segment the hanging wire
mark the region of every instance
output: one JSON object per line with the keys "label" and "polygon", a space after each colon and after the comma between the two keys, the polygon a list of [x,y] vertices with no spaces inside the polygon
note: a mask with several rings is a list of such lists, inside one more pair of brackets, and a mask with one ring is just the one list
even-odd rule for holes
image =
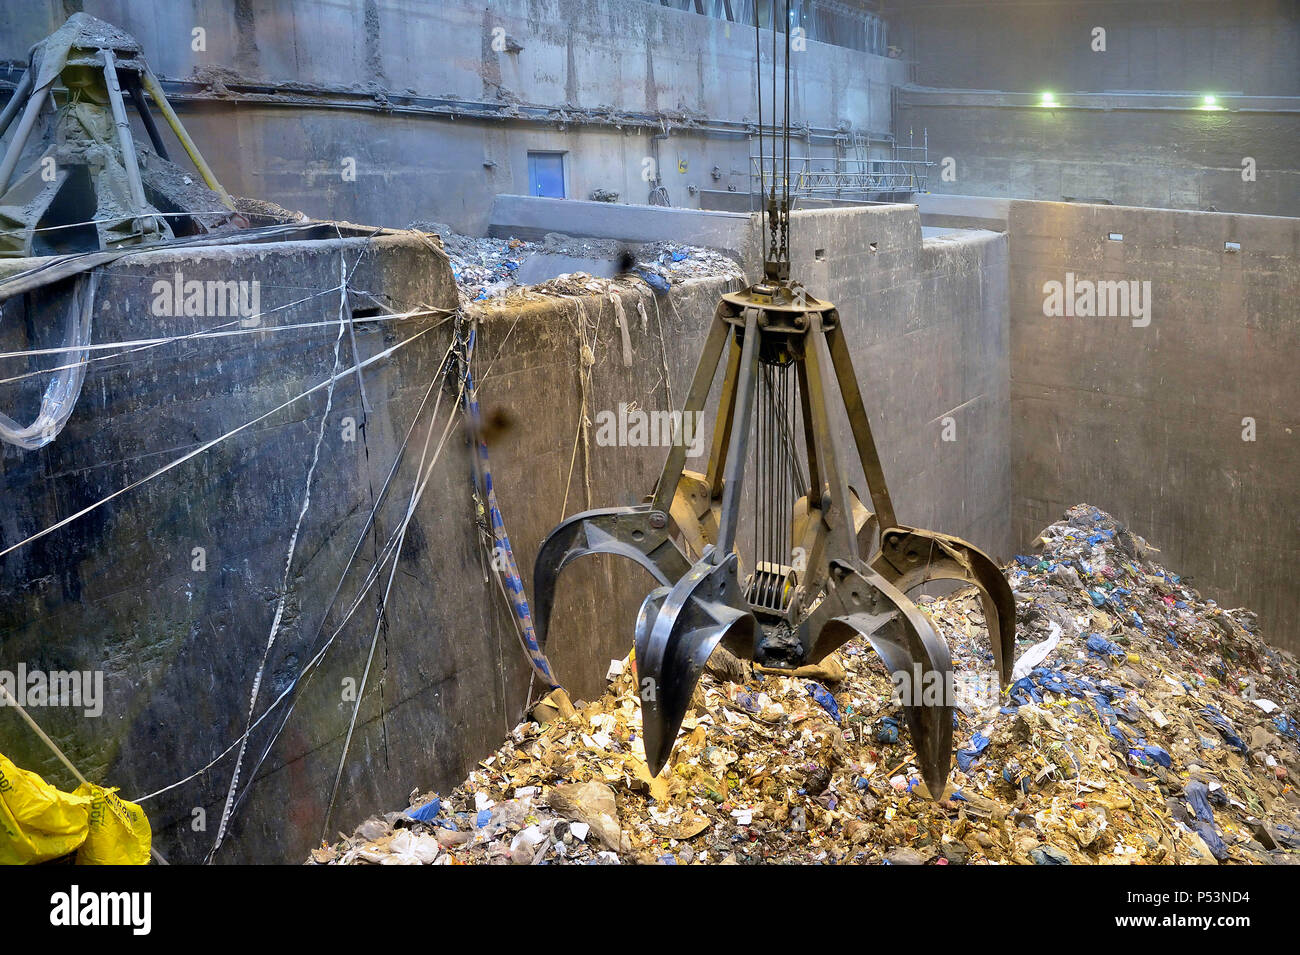
{"label": "hanging wire", "polygon": [[790,67],[790,0],[785,1],[785,20],[783,27],[785,34],[785,60],[784,67],[785,97],[783,115],[783,175],[782,184],[781,217],[780,258],[784,261],[788,261],[788,228],[789,194],[790,109],[790,84],[791,80]]}
{"label": "hanging wire", "polygon": [[[362,604],[393,553],[398,536],[405,524],[404,520],[391,533],[372,563],[355,595],[338,624],[298,674],[246,731],[203,767],[176,781],[155,791],[133,798],[132,802],[141,803],[176,788],[201,776],[232,752],[290,695],[294,696],[286,710],[279,726],[250,775],[254,776],[274,741],[281,733],[298,700],[299,686],[310,680],[314,670],[352,617]],[[349,572],[355,564],[361,548],[376,523],[415,429],[423,416],[424,409],[436,389],[438,395],[429,418],[428,428],[434,428],[443,394],[438,376],[433,376],[395,453],[391,466],[346,562],[312,639],[319,639],[337,602]],[[445,362],[455,344],[454,337],[441,360]]]}
{"label": "hanging wire", "polygon": [[271,409],[249,420],[225,433],[198,446],[141,478],[110,493],[91,504],[18,542],[5,548],[0,553],[2,557],[62,528],[112,500],[146,483],[269,417],[327,386],[337,378],[354,374],[357,369],[367,367],[390,356],[398,350],[412,343],[450,319],[444,320],[429,326],[364,360],[357,362],[337,375],[318,383]]}
{"label": "hanging wire", "polygon": [[760,227],[762,224],[762,213],[764,197],[766,192],[766,179],[764,167],[765,153],[763,118],[761,53],[758,2],[754,0],[755,55],[758,113],[758,136],[759,140],[758,169],[760,182],[759,197]]}
{"label": "hanging wire", "polygon": [[[790,58],[791,48],[791,3],[787,0],[784,6],[784,23],[778,24],[777,0],[771,0],[769,7],[772,36],[770,89],[771,133],[767,134],[764,117],[760,30],[760,16],[755,2],[755,68],[758,108],[758,155],[760,231],[766,231],[764,261],[766,278],[783,280],[788,277],[789,245],[788,229],[790,202],[790,108],[791,86]],[[784,33],[783,92],[780,97],[784,107],[779,109],[777,73],[778,51],[778,29]],[[778,112],[781,119],[781,129],[777,129]],[[771,177],[767,176],[770,162]]]}

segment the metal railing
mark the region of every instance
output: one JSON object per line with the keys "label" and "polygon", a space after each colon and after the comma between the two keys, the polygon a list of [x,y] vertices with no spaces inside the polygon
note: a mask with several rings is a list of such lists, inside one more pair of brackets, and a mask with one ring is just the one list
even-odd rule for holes
{"label": "metal railing", "polygon": [[[792,186],[792,194],[823,198],[851,198],[892,193],[913,193],[925,191],[928,180],[927,164],[921,161],[892,160],[864,160],[853,169],[819,170],[808,168],[801,169]],[[845,165],[857,164],[856,160],[846,160]]]}
{"label": "metal railing", "polygon": [[[800,197],[824,199],[871,200],[886,195],[909,194],[927,191],[929,168],[935,164],[928,161],[928,146],[909,146],[894,147],[894,157],[886,159],[869,158],[864,156],[831,156],[825,157],[791,156],[789,160],[790,192],[792,199]],[[760,196],[764,183],[769,190],[775,177],[784,176],[784,160],[778,155],[776,159],[750,154],[750,196]]]}

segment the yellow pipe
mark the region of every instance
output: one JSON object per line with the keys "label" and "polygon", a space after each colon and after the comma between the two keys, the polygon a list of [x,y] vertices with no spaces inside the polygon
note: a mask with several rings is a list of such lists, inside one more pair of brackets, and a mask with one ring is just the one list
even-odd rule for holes
{"label": "yellow pipe", "polygon": [[223,204],[233,211],[237,211],[233,201],[223,186],[219,183],[211,169],[201,155],[196,145],[187,133],[163,92],[151,70],[146,68],[141,74],[142,83],[146,90],[162,112],[167,122],[209,188],[218,194]]}

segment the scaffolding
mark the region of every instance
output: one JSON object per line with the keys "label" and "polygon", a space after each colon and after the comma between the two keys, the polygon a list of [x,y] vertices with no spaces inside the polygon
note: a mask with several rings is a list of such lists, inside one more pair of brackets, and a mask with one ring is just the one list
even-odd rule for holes
{"label": "scaffolding", "polygon": [[[818,157],[790,155],[789,159],[790,195],[795,198],[854,201],[876,201],[907,196],[928,190],[929,168],[934,164],[928,160],[928,130],[923,129],[922,142],[917,145],[910,129],[906,146],[890,139],[890,158],[873,158],[870,154],[871,141],[859,131],[848,131],[836,137],[833,156]],[[771,186],[777,171],[785,169],[785,159],[780,153],[781,141],[777,141],[777,155],[764,158],[755,152],[756,138],[750,137],[750,184],[751,202]]]}

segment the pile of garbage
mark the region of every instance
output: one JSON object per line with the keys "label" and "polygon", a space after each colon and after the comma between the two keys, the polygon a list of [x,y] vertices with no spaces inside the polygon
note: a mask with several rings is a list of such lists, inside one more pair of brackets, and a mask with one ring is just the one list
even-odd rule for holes
{"label": "pile of garbage", "polygon": [[[674,284],[685,279],[717,276],[740,277],[744,274],[734,260],[716,250],[703,247],[664,242],[642,244],[635,249],[635,262],[632,271],[655,288],[651,275],[658,276],[667,283]],[[656,292],[667,289],[656,287]]]}
{"label": "pile of garbage", "polygon": [[539,249],[539,244],[516,238],[505,239],[469,237],[452,232],[444,227],[435,224],[428,229],[438,233],[451,260],[452,269],[462,300],[479,301],[499,295],[515,285],[513,274],[519,267],[520,262]]}
{"label": "pile of garbage", "polygon": [[657,295],[667,293],[673,285],[689,278],[743,275],[737,262],[717,250],[677,243],[661,242],[628,245],[610,240],[573,238],[559,233],[548,233],[540,243],[516,238],[471,237],[454,232],[442,224],[419,222],[411,226],[438,234],[449,257],[457,286],[464,302],[481,302],[499,298],[521,289],[537,290],[548,281],[578,276],[581,284],[597,279],[603,288],[613,281],[648,285]]}
{"label": "pile of garbage", "polygon": [[978,601],[972,589],[918,602],[953,649],[957,694],[954,764],[946,791],[933,801],[914,764],[908,732],[887,673],[866,642],[854,641],[820,664],[783,675],[716,652],[699,685],[667,768],[652,778],[644,761],[634,657],[610,663],[608,692],[595,702],[572,704],[556,690],[453,793],[415,796],[410,808],[365,821],[351,837],[312,852],[314,863],[354,864],[587,863],[1191,864],[1300,862],[1300,676],[1294,656],[1266,644],[1248,610],[1224,610],[1156,562],[1154,548],[1095,506],[1077,505],[1043,532],[1032,555],[1019,555],[1006,571],[1016,594],[1019,641],[1014,682],[1000,692]]}

